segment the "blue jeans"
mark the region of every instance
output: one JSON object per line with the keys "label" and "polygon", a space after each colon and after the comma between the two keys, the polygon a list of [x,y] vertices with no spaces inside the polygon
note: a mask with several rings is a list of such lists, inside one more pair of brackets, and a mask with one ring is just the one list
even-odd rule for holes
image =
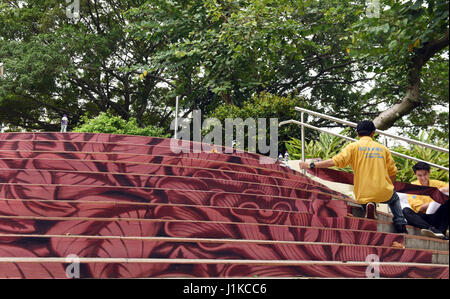
{"label": "blue jeans", "polygon": [[[404,225],[408,224],[403,214],[401,206],[399,197],[395,190],[394,191],[392,197],[386,202],[382,202],[388,204],[389,207],[393,215],[393,222],[395,226],[400,225]],[[364,210],[366,209],[365,205],[363,205]]]}

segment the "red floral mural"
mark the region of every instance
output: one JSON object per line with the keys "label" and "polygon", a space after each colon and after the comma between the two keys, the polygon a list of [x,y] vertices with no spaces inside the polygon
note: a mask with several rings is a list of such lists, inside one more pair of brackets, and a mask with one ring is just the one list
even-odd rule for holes
{"label": "red floral mural", "polygon": [[[419,267],[395,266],[383,266],[380,270],[383,277],[448,277],[448,267],[440,267],[431,264],[432,256],[431,251],[391,248],[393,241],[402,243],[405,236],[378,232],[376,221],[347,217],[347,197],[277,164],[260,164],[260,155],[248,153],[209,153],[209,147],[202,153],[174,153],[170,147],[170,139],[83,133],[0,133],[0,258],[64,258],[71,254],[84,258],[164,259],[164,262],[82,262],[81,277],[251,277],[258,276],[365,277],[366,266],[338,265],[335,261],[364,261],[369,254],[377,254],[383,262],[410,262],[426,264]],[[47,278],[66,278],[67,262],[40,261],[0,262],[0,277]],[[295,266],[265,265],[263,261],[311,261],[310,264]],[[250,260],[248,265],[236,263],[223,264],[203,263],[202,260]],[[313,261],[329,261],[329,264],[314,264]],[[188,264],[187,259],[196,260]]]}

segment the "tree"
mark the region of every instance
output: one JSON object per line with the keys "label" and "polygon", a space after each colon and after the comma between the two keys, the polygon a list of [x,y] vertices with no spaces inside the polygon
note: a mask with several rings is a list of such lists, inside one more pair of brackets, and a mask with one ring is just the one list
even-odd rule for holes
{"label": "tree", "polygon": [[431,143],[437,142],[440,138],[448,141],[449,137],[449,114],[448,110],[449,88],[449,59],[448,52],[444,55],[440,55],[432,58],[422,70],[421,81],[421,102],[419,107],[415,109],[406,117],[396,122],[396,125],[404,128],[404,131],[410,132],[414,136],[419,136],[421,131],[430,130],[430,126],[435,129]]}
{"label": "tree", "polygon": [[167,128],[172,114],[167,86],[158,85],[167,81],[161,76],[162,69],[154,69],[143,81],[139,80],[137,65],[148,65],[149,59],[167,42],[163,36],[150,42],[139,42],[125,31],[128,20],[124,16],[125,12],[147,1],[80,1],[80,20],[72,19],[66,16],[66,2],[57,0],[39,1],[8,1],[2,0],[0,6],[0,56],[5,65],[5,76],[0,79],[0,104],[3,120],[10,124],[33,130],[56,130],[62,113],[67,113],[71,118],[72,123],[77,123],[84,113],[94,117],[102,111],[109,111],[126,119],[134,116],[140,125],[162,125]]}
{"label": "tree", "polygon": [[[448,56],[449,34],[448,21],[449,11],[449,2],[444,0],[418,0],[402,1],[380,0],[380,13],[378,17],[368,17],[363,15],[367,12],[360,6],[354,8],[353,13],[362,17],[349,29],[349,40],[353,41],[348,49],[351,54],[365,64],[366,70],[377,73],[376,83],[384,86],[382,92],[391,97],[385,100],[389,107],[375,118],[374,122],[379,129],[387,129],[404,116],[420,108],[429,108],[431,100],[421,88],[424,72],[429,74],[430,67],[439,68],[443,66],[434,64],[446,50],[446,65],[448,69]],[[448,77],[438,79],[444,79],[448,83]],[[442,70],[439,74],[446,74]],[[445,101],[447,110],[449,105]]]}
{"label": "tree", "polygon": [[[268,92],[282,96],[293,95],[303,95],[315,104],[316,110],[352,121],[357,121],[366,118],[373,119],[380,128],[385,129],[391,126],[405,113],[409,114],[415,110],[408,104],[402,104],[401,107],[410,107],[389,120],[384,116],[390,111],[398,111],[396,102],[403,98],[405,103],[409,103],[417,83],[410,84],[414,74],[419,74],[423,68],[430,68],[429,74],[434,73],[438,65],[427,64],[446,46],[446,22],[448,18],[445,1],[431,1],[426,15],[420,1],[382,1],[381,14],[378,18],[367,17],[367,1],[344,1],[340,0],[324,1],[278,1],[274,0],[232,1],[209,0],[203,5],[191,5],[184,2],[176,5],[179,11],[183,11],[183,5],[196,8],[190,14],[194,16],[189,34],[178,40],[161,56],[168,69],[176,72],[181,67],[192,66],[191,78],[197,78],[199,85],[207,86],[213,96],[219,96],[221,101],[241,106],[246,99],[259,92]],[[444,114],[433,118],[429,115],[413,117],[411,122],[397,122],[397,126],[435,125],[437,119],[443,119]],[[433,102],[426,99],[421,99],[421,111],[429,110],[437,103],[446,105],[442,98]],[[329,121],[322,121],[321,126],[330,126]],[[368,91],[368,83],[375,84],[374,88]],[[152,14],[151,7],[146,10],[145,14]],[[447,58],[440,66],[448,66]],[[439,76],[444,82],[448,82],[447,77]],[[382,113],[386,106],[393,108]],[[417,43],[417,35],[424,44]],[[406,51],[398,55],[400,48]],[[414,58],[410,57],[412,52],[416,53]]]}
{"label": "tree", "polygon": [[[210,0],[206,1],[183,1],[173,5],[171,12],[180,14],[165,30],[190,31],[172,44],[160,57],[159,63],[166,66],[175,75],[183,67],[192,71],[189,78],[195,78],[200,85],[206,86],[213,96],[218,96],[222,102],[239,106],[250,97],[261,92],[268,92],[282,96],[292,94],[299,95],[306,91],[315,91],[323,95],[328,90],[328,96],[320,100],[324,107],[336,100],[340,100],[333,110],[341,110],[342,104],[354,103],[354,84],[368,79],[356,69],[337,36],[345,34],[346,25],[352,24],[349,19],[337,24],[335,18],[324,19],[322,13],[331,7],[327,1],[288,1],[260,0],[222,1]],[[129,25],[138,32],[153,32],[159,24],[144,22]],[[158,10],[153,6],[137,8],[135,13],[151,16]],[[189,25],[183,20],[191,16]],[[149,40],[154,37],[147,35]]]}
{"label": "tree", "polygon": [[344,33],[348,20],[338,24],[331,17],[324,22],[321,12],[332,7],[325,1],[271,1],[265,0],[228,2],[211,0],[161,1],[81,1],[80,21],[67,18],[64,3],[54,0],[44,1],[3,1],[0,10],[0,35],[3,40],[0,51],[8,70],[0,85],[1,107],[7,107],[3,116],[6,122],[29,129],[56,129],[61,113],[67,113],[75,123],[86,113],[92,116],[107,110],[126,119],[134,116],[140,125],[155,124],[168,128],[173,114],[173,100],[176,95],[182,95],[181,104],[185,115],[200,107],[206,114],[222,103],[233,103],[239,106],[253,95],[265,91],[285,96],[310,91],[320,97],[321,107],[336,114],[350,115],[359,109],[353,104],[358,96],[351,84],[365,79],[362,73],[356,72],[340,41],[334,37]]}
{"label": "tree", "polygon": [[[93,117],[106,110],[125,119],[135,118],[140,126],[157,125],[169,132],[169,124],[174,115],[174,98],[179,95],[183,117],[198,109],[207,114],[223,104],[233,104],[241,109],[247,100],[262,92],[290,98],[303,97],[314,110],[354,122],[364,119],[374,119],[381,128],[392,126],[423,128],[444,121],[442,128],[448,133],[446,114],[433,112],[437,104],[449,108],[443,89],[447,85],[448,52],[443,56],[448,39],[448,11],[448,1],[407,1],[381,0],[380,18],[367,17],[367,0],[247,0],[229,1],[219,0],[145,1],[81,0],[79,21],[67,18],[64,3],[56,0],[24,1],[0,0],[0,57],[5,64],[6,75],[0,79],[0,115],[5,122],[31,130],[57,128],[62,113],[68,113],[75,124],[86,113]],[[388,111],[400,111],[389,120],[381,112],[389,107]],[[417,94],[420,79],[431,87]],[[338,125],[321,119],[316,125],[323,127]],[[408,120],[400,119],[404,113],[411,116]]]}

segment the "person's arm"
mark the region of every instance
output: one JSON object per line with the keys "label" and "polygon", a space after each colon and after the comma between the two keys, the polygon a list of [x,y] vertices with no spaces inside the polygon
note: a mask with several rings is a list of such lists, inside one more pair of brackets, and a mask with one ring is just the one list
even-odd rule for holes
{"label": "person's arm", "polygon": [[425,213],[427,211],[429,204],[430,203],[424,203],[426,204],[422,204],[420,207],[419,211],[423,213]]}
{"label": "person's arm", "polygon": [[[318,162],[314,162],[315,168],[326,168],[330,167],[335,166],[335,164],[333,160],[331,159],[327,160]],[[299,163],[300,167],[300,169],[309,169],[310,167],[310,163],[308,163],[300,161]]]}
{"label": "person's arm", "polygon": [[396,180],[396,175],[392,176],[390,176],[390,181],[391,179],[392,184],[394,184]]}
{"label": "person's arm", "polygon": [[444,193],[449,193],[449,186],[444,186],[446,187],[439,188],[440,191]]}
{"label": "person's arm", "polygon": [[448,193],[449,191],[449,184],[445,182],[439,181],[438,180],[438,185],[436,187],[443,193]]}

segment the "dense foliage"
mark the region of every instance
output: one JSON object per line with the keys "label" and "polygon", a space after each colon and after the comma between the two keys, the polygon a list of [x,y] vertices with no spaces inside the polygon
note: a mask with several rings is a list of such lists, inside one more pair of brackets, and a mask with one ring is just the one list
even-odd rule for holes
{"label": "dense foliage", "polygon": [[[365,0],[234,0],[122,0],[80,0],[79,19],[67,16],[68,2],[57,0],[0,0],[0,60],[4,65],[5,74],[0,77],[0,118],[2,123],[11,128],[29,130],[58,130],[61,114],[68,114],[72,123],[79,124],[84,114],[91,118],[107,111],[126,120],[134,118],[140,127],[151,125],[162,127],[167,134],[174,115],[175,97],[180,96],[181,117],[198,108],[207,116],[222,105],[234,105],[240,109],[252,98],[261,93],[302,101],[306,107],[354,122],[363,119],[375,119],[380,127],[398,126],[417,135],[418,130],[438,127],[442,138],[448,138],[448,0],[377,1]],[[379,3],[379,15],[368,14],[368,3]],[[324,127],[337,125],[326,121],[316,121],[316,125]]]}

